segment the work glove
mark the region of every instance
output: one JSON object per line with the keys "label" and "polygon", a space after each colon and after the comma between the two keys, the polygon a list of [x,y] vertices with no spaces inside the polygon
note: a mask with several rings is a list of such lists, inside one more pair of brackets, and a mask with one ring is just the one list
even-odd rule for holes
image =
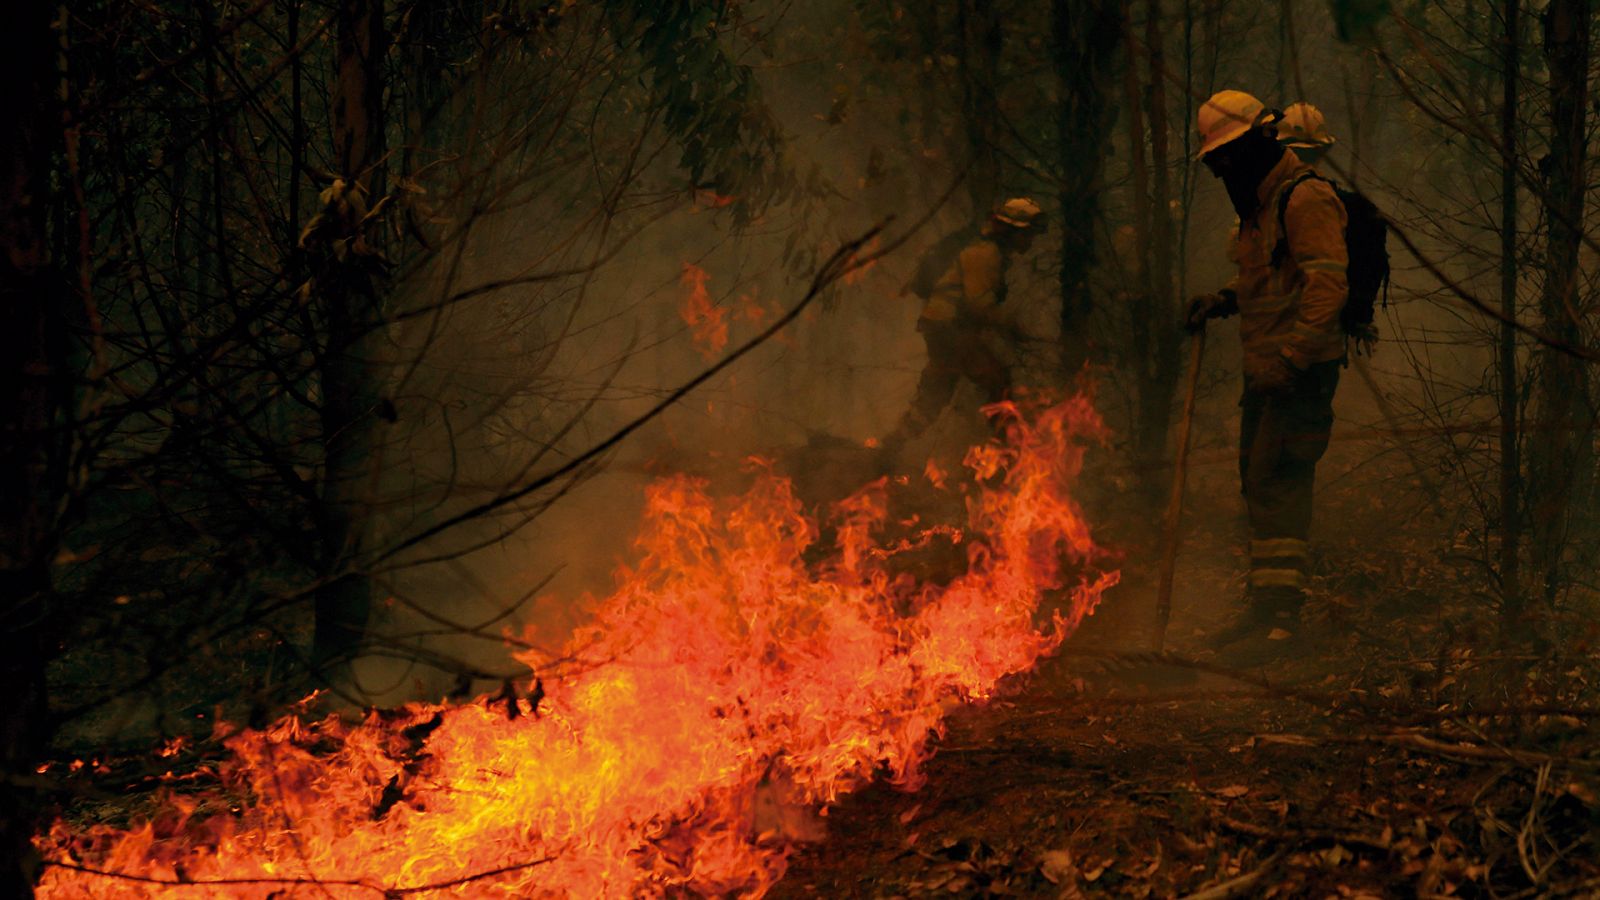
{"label": "work glove", "polygon": [[1284,355],[1275,354],[1270,356],[1247,356],[1245,364],[1246,389],[1251,392],[1273,396],[1285,396],[1291,393],[1295,382],[1301,373]]}
{"label": "work glove", "polygon": [[1207,320],[1213,318],[1224,318],[1232,315],[1238,311],[1237,297],[1232,291],[1225,289],[1219,292],[1198,294],[1190,300],[1185,321],[1185,329],[1192,334],[1204,329]]}

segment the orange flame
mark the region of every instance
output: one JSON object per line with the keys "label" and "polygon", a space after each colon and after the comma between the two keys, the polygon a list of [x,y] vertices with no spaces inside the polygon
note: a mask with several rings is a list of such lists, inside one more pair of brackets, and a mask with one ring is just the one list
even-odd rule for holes
{"label": "orange flame", "polygon": [[[929,529],[967,544],[968,571],[946,584],[920,583],[888,565],[907,541],[885,542],[889,496],[881,478],[834,508],[838,549],[820,566],[804,559],[819,534],[786,480],[754,460],[752,486],[740,496],[715,497],[694,477],[669,477],[649,487],[637,558],[561,655],[581,662],[558,681],[527,680],[527,698],[507,694],[465,705],[416,704],[359,719],[286,717],[267,729],[229,732],[220,789],[168,795],[161,815],[129,829],[56,825],[38,841],[49,866],[38,893],[44,898],[293,898],[651,896],[685,892],[761,894],[781,876],[793,838],[763,823],[762,803],[823,807],[880,773],[899,786],[916,787],[949,701],[988,698],[1002,677],[1028,669],[1090,613],[1117,575],[1095,569],[1101,556],[1068,489],[1081,467],[1084,438],[1100,436],[1100,425],[1086,399],[1074,398],[1027,419],[1008,403],[990,409],[1006,439],[971,450],[966,461],[977,483],[965,529]],[[1035,616],[1045,595],[1058,596],[1062,606],[1041,629]],[[519,660],[542,672],[553,660],[526,652]]]}
{"label": "orange flame", "polygon": [[726,207],[734,203],[737,198],[732,195],[720,194],[708,188],[700,188],[693,192],[694,204],[699,207],[711,209],[718,209]]}
{"label": "orange flame", "polygon": [[690,326],[694,343],[704,357],[710,359],[718,356],[728,343],[729,333],[726,311],[712,302],[707,287],[709,275],[702,267],[684,261],[680,282],[687,290],[680,312],[683,321]]}
{"label": "orange flame", "polygon": [[758,298],[755,291],[744,294],[739,297],[740,315],[746,321],[758,324],[764,321],[768,315],[768,311]]}

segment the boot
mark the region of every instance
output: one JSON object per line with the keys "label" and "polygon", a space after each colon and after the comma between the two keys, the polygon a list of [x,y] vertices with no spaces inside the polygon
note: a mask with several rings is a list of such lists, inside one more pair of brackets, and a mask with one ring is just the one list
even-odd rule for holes
{"label": "boot", "polygon": [[1226,624],[1205,639],[1205,643],[1216,651],[1248,639],[1267,640],[1277,631],[1292,635],[1300,628],[1299,614],[1304,602],[1304,592],[1297,588],[1267,588],[1250,591],[1243,608]]}

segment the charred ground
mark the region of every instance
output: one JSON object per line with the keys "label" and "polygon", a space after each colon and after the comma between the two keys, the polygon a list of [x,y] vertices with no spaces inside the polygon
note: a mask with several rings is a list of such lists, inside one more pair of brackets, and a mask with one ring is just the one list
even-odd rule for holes
{"label": "charred ground", "polygon": [[[1323,625],[1316,646],[1299,658],[1242,669],[1217,658],[1187,636],[1208,617],[1178,609],[1170,653],[1156,658],[1146,652],[1154,585],[1135,568],[1061,651],[990,704],[957,712],[928,769],[928,784],[912,793],[877,785],[847,799],[825,817],[826,840],[800,849],[773,896],[1303,897],[1387,896],[1592,896],[1600,887],[1594,840],[1600,835],[1600,772],[1590,686],[1600,674],[1584,648],[1482,652],[1472,635],[1495,628],[1470,601],[1469,581],[1445,568],[1415,568],[1398,588],[1390,578],[1413,565],[1397,551],[1358,575],[1320,578],[1314,613]],[[1228,566],[1212,566],[1185,579],[1222,594],[1238,590]]]}

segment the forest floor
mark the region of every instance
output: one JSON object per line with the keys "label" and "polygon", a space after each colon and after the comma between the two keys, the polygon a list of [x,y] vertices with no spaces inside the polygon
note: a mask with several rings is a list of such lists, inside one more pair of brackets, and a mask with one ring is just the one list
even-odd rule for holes
{"label": "forest floor", "polygon": [[[1497,622],[1483,576],[1436,522],[1416,527],[1415,505],[1393,492],[1352,487],[1335,475],[1319,505],[1318,561],[1307,616],[1314,634],[1274,660],[1248,665],[1207,650],[1202,637],[1221,622],[1242,593],[1244,538],[1230,451],[1201,454],[1165,655],[1150,655],[1158,548],[1146,515],[1097,523],[1096,536],[1119,555],[1123,581],[1054,655],[1031,673],[1006,681],[995,699],[954,710],[915,791],[876,784],[846,796],[819,821],[821,838],[800,846],[770,897],[802,897],[1600,897],[1600,620],[1575,601],[1546,616],[1540,631],[1560,638],[1509,648],[1495,641]],[[828,441],[808,454],[827,465],[795,466],[802,494],[826,498],[839,481],[863,482],[872,462],[854,448]],[[932,570],[959,570],[961,553],[918,562]],[[1090,506],[1116,507],[1119,501],[1098,496]],[[839,475],[841,458],[860,470]]]}
{"label": "forest floor", "polygon": [[[1126,566],[1123,582],[1056,654],[989,703],[956,711],[917,791],[874,785],[844,799],[822,820],[827,837],[798,851],[773,897],[1091,896],[1174,897],[1600,896],[1600,742],[1596,742],[1594,622],[1585,619],[1574,637],[1533,650],[1493,650],[1494,619],[1469,579],[1397,543],[1380,547],[1356,534],[1327,548],[1316,588],[1307,611],[1318,635],[1276,661],[1244,667],[1206,651],[1201,636],[1241,593],[1235,536],[1215,531],[1193,537],[1183,561],[1167,655],[1149,658],[1155,565]],[[1128,559],[1155,559],[1153,546],[1129,548]]]}

